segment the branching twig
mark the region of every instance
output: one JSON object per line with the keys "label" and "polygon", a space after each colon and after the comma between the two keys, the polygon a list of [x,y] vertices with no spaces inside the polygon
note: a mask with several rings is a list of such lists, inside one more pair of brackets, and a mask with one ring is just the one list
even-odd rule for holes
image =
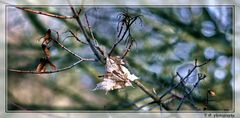
{"label": "branching twig", "polygon": [[70,30],[69,30],[65,32],[70,32],[72,36],[69,36],[65,38],[71,37],[74,37],[77,41],[83,44],[87,45],[89,44],[81,40]]}
{"label": "branching twig", "polygon": [[[181,80],[185,79],[177,72],[177,75],[180,79],[181,86],[184,90],[185,93],[188,93],[189,90],[188,89],[184,83],[185,82]],[[188,97],[191,102],[191,96],[188,96]],[[194,74],[194,76],[195,76],[195,75]]]}
{"label": "branching twig", "polygon": [[194,85],[190,91],[184,95],[184,96],[181,100],[177,108],[178,111],[181,107],[186,97],[190,95],[197,86],[201,80],[203,80],[206,76],[207,75],[199,74],[198,75],[198,80]]}
{"label": "branching twig", "polygon": [[[72,36],[68,36],[64,39],[71,37],[73,37],[79,42],[86,45],[90,45],[89,44],[81,40],[70,30],[66,31],[69,32],[70,32]],[[100,45],[94,45],[94,46],[101,54],[102,55],[104,56],[104,51],[98,46]]]}
{"label": "branching twig", "polygon": [[59,72],[64,71],[70,69],[78,64],[83,61],[97,61],[94,59],[89,59],[81,57],[67,48],[58,41],[59,40],[59,36],[58,32],[56,32],[57,36],[56,40],[55,38],[49,38],[51,39],[62,48],[79,59],[80,60],[75,63],[67,67],[60,69],[49,71],[42,71],[44,72],[38,71],[30,71],[26,70],[28,71],[23,70],[11,69],[7,69],[12,72],[23,73],[39,74],[47,74]]}
{"label": "branching twig", "polygon": [[93,34],[91,26],[90,26],[88,18],[86,14],[84,14],[87,25],[89,31],[93,40],[96,41],[96,40]]}
{"label": "branching twig", "polygon": [[17,8],[31,13],[43,15],[52,17],[62,19],[71,19],[75,17],[72,16],[68,16],[58,15],[46,12],[36,10],[28,9],[30,8],[25,8],[17,6],[14,6]]}
{"label": "branching twig", "polygon": [[130,43],[127,48],[123,54],[121,58],[123,59],[128,53],[130,50],[133,44],[133,40],[131,39]]}
{"label": "branching twig", "polygon": [[126,34],[129,30],[131,26],[133,23],[134,22],[136,21],[138,17],[134,17],[134,19],[128,22],[130,22],[130,23],[126,25],[126,28],[122,36],[113,46],[110,51],[108,55],[109,57],[111,55],[113,51],[116,47],[124,38]]}
{"label": "branching twig", "polygon": [[80,56],[70,50],[63,45],[57,40],[59,40],[59,36],[58,32],[56,32],[57,34],[57,39],[54,39],[52,40],[62,48],[74,56],[81,60],[84,60],[95,61],[95,59],[87,59]]}
{"label": "branching twig", "polygon": [[164,93],[161,95],[160,99],[161,99],[170,92],[174,89],[178,87],[181,83],[182,82],[184,82],[191,74],[197,67],[200,67],[208,63],[209,61],[210,63],[210,59],[203,63],[199,65],[197,63],[197,58],[195,61],[195,65],[194,66],[182,80],[181,78],[181,81],[177,84],[174,86],[170,88]]}
{"label": "branching twig", "polygon": [[91,39],[87,34],[84,28],[78,15],[74,8],[70,3],[68,0],[71,9],[74,15],[74,17],[76,20],[81,30],[89,45],[91,49],[99,61],[100,60],[103,64],[103,59],[102,61],[101,57],[95,48],[91,41]]}

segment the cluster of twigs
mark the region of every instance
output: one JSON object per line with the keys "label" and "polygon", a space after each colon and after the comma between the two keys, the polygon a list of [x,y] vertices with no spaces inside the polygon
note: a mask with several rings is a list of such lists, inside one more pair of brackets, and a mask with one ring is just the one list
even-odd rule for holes
{"label": "cluster of twigs", "polygon": [[[8,69],[9,71],[14,72],[22,73],[43,74],[47,74],[59,72],[67,70],[72,68],[80,63],[84,61],[98,61],[104,64],[106,60],[107,56],[111,56],[116,48],[119,44],[121,42],[125,40],[128,42],[126,49],[121,56],[122,59],[127,55],[133,45],[134,39],[131,34],[131,27],[134,22],[138,19],[140,19],[140,15],[132,15],[127,12],[120,14],[119,19],[120,21],[117,28],[118,33],[116,42],[115,42],[110,50],[107,54],[98,44],[92,41],[96,41],[86,14],[85,15],[85,19],[87,23],[88,30],[87,32],[79,17],[81,10],[77,12],[73,6],[69,3],[70,8],[74,16],[67,16],[57,15],[50,13],[35,10],[18,6],[14,6],[17,8],[27,12],[43,15],[60,19],[74,19],[77,23],[87,42],[80,40],[71,30],[67,31],[72,35],[66,38],[73,37],[79,42],[86,45],[89,45],[92,51],[96,58],[96,59],[90,58],[84,58],[78,55],[66,47],[60,42],[60,38],[58,32],[55,30],[56,36],[51,36],[51,29],[48,29],[42,43],[42,47],[44,54],[44,56],[41,63],[43,67],[34,71],[28,71],[13,69]],[[139,109],[152,104],[157,104],[160,108],[160,110],[169,110],[166,104],[175,99],[179,99],[179,104],[175,110],[180,110],[181,107],[185,100],[188,99],[191,94],[198,85],[200,81],[207,77],[205,76],[207,75],[199,73],[198,76],[198,80],[193,86],[190,90],[185,90],[184,96],[178,96],[173,94],[172,91],[180,86],[186,87],[183,82],[192,74],[194,70],[207,64],[211,60],[208,60],[202,64],[198,64],[197,60],[195,60],[195,66],[189,70],[188,74],[184,77],[180,76],[178,72],[173,78],[177,77],[177,76],[181,78],[180,82],[173,86],[167,90],[162,94],[160,96],[156,94],[148,89],[138,80],[133,81],[140,89],[153,99],[153,101],[144,105],[139,107]],[[54,46],[59,46],[66,51],[78,59],[78,61],[69,66],[61,69],[57,69],[55,65],[50,62],[50,54],[49,50],[50,48],[48,43],[53,42]],[[166,101],[161,100],[168,94],[172,94],[173,97],[170,98]],[[46,70],[45,66],[48,62],[53,69],[48,71]],[[44,61],[45,65],[42,64]]]}
{"label": "cluster of twigs", "polygon": [[[131,34],[131,30],[130,28],[133,23],[138,19],[142,20],[141,19],[140,16],[142,15],[138,15],[134,16],[129,14],[127,10],[126,12],[121,13],[118,17],[119,17],[120,22],[118,22],[118,24],[117,28],[118,34],[117,36],[118,40],[116,40],[116,41],[108,54],[109,56],[111,55],[118,44],[125,39],[126,41],[127,42],[128,42],[127,48],[121,57],[123,59],[127,54],[130,50],[133,44],[134,40],[134,39]],[[125,35],[127,37],[125,38],[125,37]],[[126,35],[127,34],[127,36]]]}
{"label": "cluster of twigs", "polygon": [[[176,99],[180,100],[179,104],[176,109],[176,110],[180,110],[180,109],[182,105],[186,99],[190,99],[189,97],[196,87],[199,85],[200,81],[207,77],[205,76],[207,75],[200,73],[198,73],[198,80],[193,86],[190,91],[187,91],[187,88],[184,83],[196,69],[205,65],[211,61],[209,60],[201,64],[198,64],[196,58],[194,67],[191,69],[189,69],[188,74],[184,77],[182,77],[177,71],[176,75],[173,76],[173,79],[177,77],[177,75],[180,79],[180,82],[171,87],[162,94],[159,96],[157,96],[153,94],[149,95],[152,99],[153,97],[153,101],[144,105],[138,108],[142,108],[151,105],[155,103],[159,105],[160,106],[160,110],[162,110],[162,107],[166,110],[170,109],[168,108],[167,108],[166,104],[175,99]],[[183,87],[184,87],[185,92],[184,96],[180,96],[176,94],[175,95],[172,91],[180,86]],[[164,97],[168,95],[169,93],[171,96],[171,97],[164,101],[163,100]]]}

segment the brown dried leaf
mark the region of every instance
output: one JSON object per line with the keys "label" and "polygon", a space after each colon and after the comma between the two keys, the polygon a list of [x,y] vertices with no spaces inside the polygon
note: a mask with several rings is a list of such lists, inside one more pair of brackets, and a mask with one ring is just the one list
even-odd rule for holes
{"label": "brown dried leaf", "polygon": [[45,34],[44,39],[41,46],[42,46],[42,49],[45,55],[49,60],[50,56],[50,49],[49,51],[50,47],[48,47],[49,42],[50,44],[51,38],[51,31],[49,28]]}
{"label": "brown dried leaf", "polygon": [[41,57],[40,62],[37,67],[36,70],[36,72],[45,72],[46,70],[46,65],[49,64],[52,70],[57,70],[56,66],[47,58],[42,58]]}
{"label": "brown dried leaf", "polygon": [[45,55],[49,60],[50,58],[50,52],[49,48],[45,47],[43,49]]}
{"label": "brown dried leaf", "polygon": [[40,62],[37,67],[36,70],[36,72],[43,72],[47,69],[45,67],[47,63],[45,59],[43,57],[42,59],[41,57]]}
{"label": "brown dried leaf", "polygon": [[48,44],[51,40],[51,31],[52,30],[48,29],[44,37],[43,43]]}
{"label": "brown dried leaf", "polygon": [[41,62],[40,65],[39,63],[36,69],[36,72],[42,72],[43,68],[44,70],[44,66]]}

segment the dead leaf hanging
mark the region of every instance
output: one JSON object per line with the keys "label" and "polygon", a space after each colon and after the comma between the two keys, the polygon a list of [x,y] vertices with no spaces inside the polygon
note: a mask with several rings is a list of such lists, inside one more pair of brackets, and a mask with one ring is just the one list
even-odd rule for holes
{"label": "dead leaf hanging", "polygon": [[45,72],[46,70],[46,66],[49,64],[52,70],[56,70],[57,69],[55,65],[49,60],[46,58],[42,58],[41,57],[40,62],[37,67],[36,70],[36,72]]}
{"label": "dead leaf hanging", "polygon": [[51,40],[51,30],[49,28],[45,34],[43,42],[46,46]]}
{"label": "dead leaf hanging", "polygon": [[125,64],[123,60],[118,56],[114,56],[116,57],[109,57],[106,59],[106,63],[105,68],[106,72],[104,76],[103,81],[97,84],[96,88],[92,90],[105,90],[107,95],[107,93],[108,91],[116,89],[120,89],[128,86],[132,86],[131,82],[139,78],[134,75],[135,74],[130,74],[129,70],[125,67],[124,66],[123,64]]}
{"label": "dead leaf hanging", "polygon": [[42,45],[42,49],[45,57],[48,57],[46,58],[50,59],[50,48],[45,45]]}
{"label": "dead leaf hanging", "polygon": [[49,44],[51,41],[51,31],[52,30],[48,29],[44,37],[44,39],[41,46],[45,56],[49,59],[50,57],[50,48]]}
{"label": "dead leaf hanging", "polygon": [[46,59],[42,58],[41,57],[40,62],[37,67],[36,70],[36,72],[45,72],[46,68],[47,67],[45,67],[47,63]]}
{"label": "dead leaf hanging", "polygon": [[40,59],[40,63],[38,65],[36,69],[37,72],[45,72],[46,70],[46,65],[47,65],[49,64],[52,70],[56,70],[57,69],[55,65],[50,61],[50,56],[51,56],[50,52],[50,48],[49,43],[50,43],[52,38],[51,37],[51,31],[49,28],[45,34],[44,38],[42,39],[44,39],[41,45],[44,55],[44,57]]}

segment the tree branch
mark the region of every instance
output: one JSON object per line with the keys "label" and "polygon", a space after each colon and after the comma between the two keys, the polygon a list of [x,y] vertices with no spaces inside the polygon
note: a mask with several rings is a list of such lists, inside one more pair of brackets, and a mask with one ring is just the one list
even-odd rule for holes
{"label": "tree branch", "polygon": [[133,40],[131,39],[130,43],[123,54],[121,58],[124,59],[122,58],[126,58],[125,57],[129,52],[133,44]]}
{"label": "tree branch", "polygon": [[195,69],[204,65],[210,62],[211,60],[210,59],[203,63],[199,65],[197,65],[197,59],[195,59],[195,66],[190,70],[186,76],[182,79],[181,80],[179,83],[172,87],[168,89],[165,93],[161,95],[160,99],[161,99],[170,92],[174,89],[178,87],[181,83],[182,82],[184,82],[191,74]]}
{"label": "tree branch", "polygon": [[201,80],[203,80],[206,76],[207,75],[198,74],[198,81],[197,81],[189,92],[185,94],[183,98],[181,98],[181,100],[177,108],[177,110],[181,110],[180,109],[186,97],[190,95],[197,86]]}
{"label": "tree branch", "polygon": [[99,61],[100,60],[103,64],[103,59],[102,61],[101,57],[95,48],[91,41],[92,40],[94,40],[90,38],[87,34],[83,26],[79,17],[77,13],[73,7],[68,0],[71,9],[74,15],[74,17],[78,24],[80,29],[84,35],[84,36],[86,39],[91,49]]}
{"label": "tree branch", "polygon": [[15,6],[15,7],[24,11],[30,12],[31,13],[43,15],[52,17],[62,19],[71,19],[75,17],[72,16],[68,16],[58,15],[46,12],[36,10],[28,9],[30,8],[25,8],[17,6]]}
{"label": "tree branch", "polygon": [[74,56],[81,60],[95,61],[95,59],[90,59],[84,58],[78,55],[67,48],[58,41],[59,40],[59,36],[58,32],[56,32],[57,36],[57,39],[52,38],[54,39],[52,40],[62,48]]}
{"label": "tree branch", "polygon": [[[126,25],[126,28],[121,38],[121,39],[118,40],[113,46],[110,51],[108,55],[109,57],[111,55],[113,51],[116,47],[124,38],[126,34],[129,30],[131,26],[133,23],[134,22],[135,22],[138,17],[133,17],[135,18],[131,21],[130,22],[130,23]],[[121,33],[121,32],[120,31],[120,33]]]}
{"label": "tree branch", "polygon": [[83,61],[86,61],[84,60],[80,60],[67,67],[60,69],[49,71],[40,72],[36,71],[21,70],[13,69],[8,69],[8,71],[19,73],[23,73],[36,74],[48,74],[64,71],[72,68]]}
{"label": "tree branch", "polygon": [[142,90],[155,101],[159,101],[159,99],[152,93],[146,88],[137,80],[132,81]]}
{"label": "tree branch", "polygon": [[77,41],[83,44],[87,45],[89,44],[81,40],[70,30],[69,30],[65,32],[70,32],[72,36],[69,36],[65,38],[71,37],[74,37]]}

